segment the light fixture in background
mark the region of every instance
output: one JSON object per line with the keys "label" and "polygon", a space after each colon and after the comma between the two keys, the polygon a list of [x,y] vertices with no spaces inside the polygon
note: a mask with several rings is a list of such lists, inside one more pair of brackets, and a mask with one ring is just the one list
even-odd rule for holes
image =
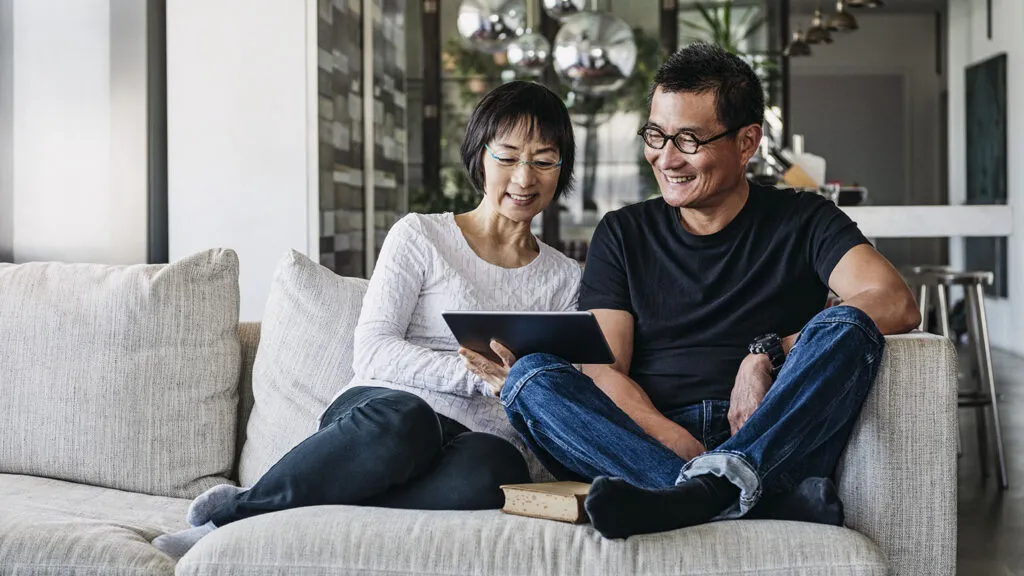
{"label": "light fixture in background", "polygon": [[458,9],[457,26],[459,33],[471,47],[479,51],[489,53],[504,52],[508,45],[524,27],[525,19],[525,0],[463,0]]}
{"label": "light fixture in background", "polygon": [[637,48],[632,30],[625,21],[607,12],[600,11],[583,11],[565,19],[555,38],[553,53],[554,67],[561,81],[575,92],[589,96],[601,96],[613,93],[623,86],[633,73],[637,57]]}
{"label": "light fixture in background", "polygon": [[561,21],[568,17],[576,14],[585,10],[586,6],[586,0],[543,0],[543,6],[546,13],[552,18]]}
{"label": "light fixture in background", "polygon": [[528,76],[540,76],[547,63],[551,48],[550,42],[542,35],[533,31],[537,25],[538,15],[538,0],[527,0],[527,28],[515,39],[510,42],[506,50],[508,62],[518,72]]}
{"label": "light fixture in background", "polygon": [[810,46],[806,41],[800,28],[794,31],[790,42],[783,52],[786,57],[802,57],[811,56],[811,50]]}
{"label": "light fixture in background", "polygon": [[851,8],[880,8],[885,6],[884,0],[847,0],[847,6]]}
{"label": "light fixture in background", "polygon": [[836,32],[851,32],[857,30],[859,26],[855,18],[846,9],[846,0],[838,0],[836,4],[836,13],[831,16],[828,21],[828,30]]}
{"label": "light fixture in background", "polygon": [[825,23],[824,17],[820,8],[817,8],[812,19],[811,25],[808,29],[804,38],[807,44],[831,44],[833,41],[831,34]]}

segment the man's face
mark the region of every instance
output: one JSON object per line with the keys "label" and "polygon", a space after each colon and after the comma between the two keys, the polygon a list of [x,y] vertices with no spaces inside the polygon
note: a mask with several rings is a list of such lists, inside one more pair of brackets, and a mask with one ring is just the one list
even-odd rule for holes
{"label": "man's face", "polygon": [[[744,127],[737,132],[698,147],[696,153],[686,155],[668,141],[661,150],[644,145],[645,158],[652,166],[664,199],[669,205],[679,208],[698,208],[714,206],[723,200],[742,183],[745,177],[745,166],[760,140],[760,127],[756,128],[756,141],[751,142],[751,127]],[[706,140],[735,127],[722,126],[718,121],[715,106],[716,93],[710,90],[702,93],[684,92],[667,93],[659,86],[653,95],[648,123],[670,136],[682,131],[679,140],[689,137]]]}

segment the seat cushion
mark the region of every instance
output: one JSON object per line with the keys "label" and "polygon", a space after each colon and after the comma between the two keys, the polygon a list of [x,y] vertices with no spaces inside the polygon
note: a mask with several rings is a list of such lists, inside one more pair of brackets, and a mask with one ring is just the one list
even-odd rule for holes
{"label": "seat cushion", "polygon": [[36,477],[0,474],[0,574],[9,575],[111,576],[172,575],[175,563],[151,545],[149,541],[162,533],[187,528],[184,519],[190,500],[139,494]]}
{"label": "seat cushion", "polygon": [[249,416],[245,439],[239,464],[239,483],[250,487],[290,449],[316,431],[317,419],[336,393],[352,380],[353,337],[367,284],[367,280],[342,277],[292,250],[279,263],[275,271],[262,322],[260,339],[252,374],[253,409]]}
{"label": "seat cushion", "polygon": [[0,473],[36,475],[161,496],[192,497],[225,480],[233,464],[240,357],[238,331],[238,259],[232,250],[209,250],[169,264],[121,266],[51,263],[0,265]]}
{"label": "seat cushion", "polygon": [[495,576],[545,574],[571,575],[640,574],[648,575],[773,574],[886,575],[887,566],[877,547],[863,535],[844,528],[782,521],[729,521],[623,540],[605,540],[589,525],[580,526],[502,514],[498,511],[458,512],[430,512],[342,506],[324,506],[289,510],[255,517],[227,525],[200,541],[178,564],[177,575],[351,575],[396,576],[410,574]]}

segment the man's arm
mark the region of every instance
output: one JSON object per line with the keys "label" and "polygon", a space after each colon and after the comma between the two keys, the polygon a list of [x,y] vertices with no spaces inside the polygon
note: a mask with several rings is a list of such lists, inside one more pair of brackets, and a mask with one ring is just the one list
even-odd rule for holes
{"label": "man's arm", "polygon": [[885,335],[909,332],[920,324],[921,316],[913,294],[903,279],[893,266],[869,244],[861,244],[850,249],[837,263],[829,278],[828,285],[842,300],[842,304],[858,308],[872,319],[881,333]]}
{"label": "man's arm", "polygon": [[633,351],[633,336],[634,320],[632,314],[623,310],[597,309],[591,311],[595,316],[615,357],[615,365],[584,365],[583,370],[608,397],[646,432],[684,459],[689,460],[703,453],[706,449],[687,430],[666,417],[656,409],[648,396],[638,384],[628,377]]}
{"label": "man's arm", "polygon": [[[842,256],[830,275],[829,286],[842,300],[842,304],[858,308],[872,319],[882,334],[895,334],[908,332],[920,324],[920,313],[912,292],[892,265],[869,244],[861,244],[852,248]],[[748,355],[741,365],[732,394],[728,416],[733,434],[741,427],[760,404],[771,385],[771,366],[765,355]],[[782,338],[783,351],[788,354],[800,333],[796,333]]]}

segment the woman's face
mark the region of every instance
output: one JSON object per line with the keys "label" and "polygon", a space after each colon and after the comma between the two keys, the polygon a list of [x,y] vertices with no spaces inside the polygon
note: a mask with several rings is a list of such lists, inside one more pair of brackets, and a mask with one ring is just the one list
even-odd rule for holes
{"label": "woman's face", "polygon": [[541,141],[524,125],[508,133],[498,135],[482,149],[485,187],[485,202],[504,217],[517,222],[528,222],[547,207],[553,199],[561,170],[560,153],[553,144]]}

